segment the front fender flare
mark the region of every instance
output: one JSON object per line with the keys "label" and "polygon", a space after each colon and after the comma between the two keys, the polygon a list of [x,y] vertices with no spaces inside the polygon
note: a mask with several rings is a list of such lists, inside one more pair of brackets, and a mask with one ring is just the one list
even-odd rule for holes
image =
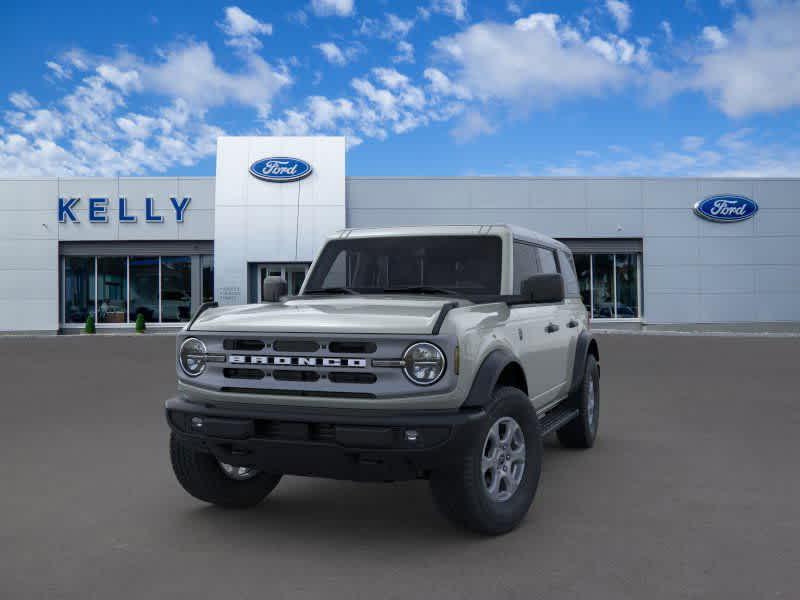
{"label": "front fender flare", "polygon": [[478,369],[467,397],[460,407],[464,408],[488,410],[493,400],[492,394],[503,370],[511,363],[518,363],[517,359],[507,350],[499,348],[490,352],[485,358]]}

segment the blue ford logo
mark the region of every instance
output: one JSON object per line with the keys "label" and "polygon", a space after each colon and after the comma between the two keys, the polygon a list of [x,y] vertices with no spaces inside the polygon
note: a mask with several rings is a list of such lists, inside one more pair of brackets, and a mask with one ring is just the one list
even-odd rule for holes
{"label": "blue ford logo", "polygon": [[313,169],[310,164],[300,159],[288,157],[270,157],[256,161],[251,165],[249,170],[251,174],[257,178],[267,181],[276,182],[288,182],[300,180],[310,175]]}
{"label": "blue ford logo", "polygon": [[743,196],[727,195],[714,195],[698,202],[694,205],[694,212],[699,216],[708,220],[718,222],[736,222],[745,220],[751,217],[758,211],[758,204],[753,200]]}

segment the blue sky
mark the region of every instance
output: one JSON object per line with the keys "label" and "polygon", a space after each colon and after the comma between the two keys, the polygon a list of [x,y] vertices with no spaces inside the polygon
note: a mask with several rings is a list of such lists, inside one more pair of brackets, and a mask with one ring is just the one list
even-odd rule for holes
{"label": "blue sky", "polygon": [[426,0],[422,1],[308,0],[301,2],[239,2],[231,5],[206,3],[4,2],[0,8],[0,175],[213,175],[217,135],[347,135],[349,175],[628,175],[800,176],[800,0],[676,0],[672,2],[637,2],[624,0],[534,1]]}

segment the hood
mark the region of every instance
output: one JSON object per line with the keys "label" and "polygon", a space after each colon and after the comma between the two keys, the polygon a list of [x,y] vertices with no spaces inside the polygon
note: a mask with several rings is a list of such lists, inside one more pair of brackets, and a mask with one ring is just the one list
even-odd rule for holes
{"label": "hood", "polygon": [[277,303],[271,303],[212,308],[202,312],[191,326],[190,331],[233,332],[329,333],[378,334],[430,334],[443,305],[452,300],[446,298],[426,296],[413,297],[405,296],[333,296],[318,298],[296,298]]}

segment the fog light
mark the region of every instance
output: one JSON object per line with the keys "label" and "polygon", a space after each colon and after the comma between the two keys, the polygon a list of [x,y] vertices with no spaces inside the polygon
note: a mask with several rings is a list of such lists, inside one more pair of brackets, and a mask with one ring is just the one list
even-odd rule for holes
{"label": "fog light", "polygon": [[203,422],[202,418],[198,417],[193,417],[191,420],[191,426],[196,429],[201,429],[203,426]]}
{"label": "fog light", "polygon": [[415,430],[406,430],[405,433],[405,437],[406,441],[411,442],[416,442],[418,439],[418,432]]}

